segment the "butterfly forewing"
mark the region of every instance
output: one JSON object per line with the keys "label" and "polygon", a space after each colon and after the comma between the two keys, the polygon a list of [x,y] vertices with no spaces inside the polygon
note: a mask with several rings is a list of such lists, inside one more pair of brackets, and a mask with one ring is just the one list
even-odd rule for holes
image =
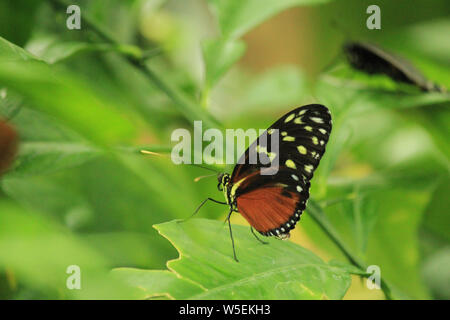
{"label": "butterfly forewing", "polygon": [[[315,104],[300,107],[286,114],[266,130],[247,150],[242,156],[231,177],[232,191],[232,197],[236,199],[238,209],[254,228],[265,235],[283,236],[289,232],[295,225],[305,207],[309,194],[310,180],[322,157],[331,131],[331,116],[326,106]],[[249,162],[251,152],[270,154],[271,163],[265,164],[258,162],[253,164]],[[263,175],[261,171],[269,167],[274,169],[276,173]],[[279,144],[277,149],[270,136],[274,134],[276,129],[278,133],[278,139],[274,141]]]}

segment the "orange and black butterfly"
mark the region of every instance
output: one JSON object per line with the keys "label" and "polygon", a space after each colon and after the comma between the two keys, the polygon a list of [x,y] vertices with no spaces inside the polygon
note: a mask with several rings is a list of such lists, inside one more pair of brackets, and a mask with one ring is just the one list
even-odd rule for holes
{"label": "orange and black butterfly", "polygon": [[[237,261],[229,216],[234,212],[239,212],[248,222],[255,237],[262,242],[256,235],[253,229],[265,236],[273,236],[283,240],[289,238],[290,231],[294,228],[306,206],[309,197],[310,181],[325,151],[332,127],[331,114],[325,106],[317,104],[310,104],[295,109],[286,114],[272,125],[254,142],[250,146],[240,158],[231,175],[225,172],[218,175],[218,189],[224,192],[226,203],[209,198],[204,201],[195,212],[208,200],[218,203],[229,205],[230,209],[227,219],[232,241],[234,257]],[[268,166],[260,163],[250,164],[248,160],[252,152],[269,154],[271,160],[278,164],[275,174],[271,175],[260,174]],[[272,140],[268,138],[277,129],[279,138],[277,151],[272,145]]]}

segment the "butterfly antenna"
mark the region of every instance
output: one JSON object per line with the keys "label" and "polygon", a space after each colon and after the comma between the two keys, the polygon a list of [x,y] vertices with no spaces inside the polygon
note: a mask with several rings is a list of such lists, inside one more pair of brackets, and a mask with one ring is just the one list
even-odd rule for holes
{"label": "butterfly antenna", "polygon": [[196,177],[194,180],[194,182],[198,182],[200,180],[204,178],[215,176],[216,176],[215,172],[214,174],[207,175]]}
{"label": "butterfly antenna", "polygon": [[202,202],[197,208],[192,215],[187,218],[186,218],[182,220],[176,221],[179,223],[188,221],[190,219],[196,215],[200,209],[207,201],[211,201],[219,204],[226,205],[228,204],[225,202],[220,201],[210,198],[208,198],[203,201]]}
{"label": "butterfly antenna", "polygon": [[166,156],[166,155],[159,153],[151,151],[145,150],[140,150],[140,153],[147,155],[165,156]]}
{"label": "butterfly antenna", "polygon": [[[151,151],[145,150],[140,150],[140,153],[146,155],[153,155],[165,157],[170,157],[167,155]],[[202,168],[206,170],[208,170],[216,173],[216,174],[220,173],[219,171],[212,168],[211,168],[197,164],[187,164],[190,165]]]}
{"label": "butterfly antenna", "polygon": [[219,171],[212,168],[211,168],[204,166],[196,164],[187,164],[190,165],[202,168],[206,170],[208,170],[216,173],[216,174],[220,173]]}

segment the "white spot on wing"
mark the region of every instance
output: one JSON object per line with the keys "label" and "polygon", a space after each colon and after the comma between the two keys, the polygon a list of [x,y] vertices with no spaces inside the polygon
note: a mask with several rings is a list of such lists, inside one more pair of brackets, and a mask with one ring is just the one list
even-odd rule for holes
{"label": "white spot on wing", "polygon": [[315,122],[318,123],[323,123],[323,119],[318,117],[311,117],[310,119]]}
{"label": "white spot on wing", "polygon": [[290,114],[287,118],[286,118],[284,122],[286,123],[290,121],[295,117],[295,113]]}

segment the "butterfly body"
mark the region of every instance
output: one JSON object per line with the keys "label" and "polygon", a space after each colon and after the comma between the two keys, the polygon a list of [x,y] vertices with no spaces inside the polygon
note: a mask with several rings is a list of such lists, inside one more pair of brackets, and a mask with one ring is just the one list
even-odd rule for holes
{"label": "butterfly body", "polygon": [[446,92],[445,88],[433,83],[429,80],[408,61],[381,48],[373,44],[362,42],[351,42],[344,45],[344,52],[351,66],[370,75],[375,74],[384,74],[386,75],[395,81],[417,86],[423,91],[429,91]]}
{"label": "butterfly body", "polygon": [[[251,226],[264,236],[274,236],[280,239],[289,239],[289,232],[294,228],[306,206],[309,195],[310,182],[324,152],[331,130],[331,114],[325,106],[317,104],[312,104],[295,109],[283,116],[263,133],[247,150],[241,157],[234,169],[232,174],[223,173],[218,176],[218,189],[223,192],[231,213],[238,212],[248,221]],[[270,159],[270,163],[263,164],[259,163],[250,164],[248,160],[252,151],[264,155]],[[273,136],[277,131],[279,140],[274,142],[269,136]],[[269,170],[264,173],[269,167],[273,169],[273,175]],[[274,168],[273,163],[278,163]]]}

